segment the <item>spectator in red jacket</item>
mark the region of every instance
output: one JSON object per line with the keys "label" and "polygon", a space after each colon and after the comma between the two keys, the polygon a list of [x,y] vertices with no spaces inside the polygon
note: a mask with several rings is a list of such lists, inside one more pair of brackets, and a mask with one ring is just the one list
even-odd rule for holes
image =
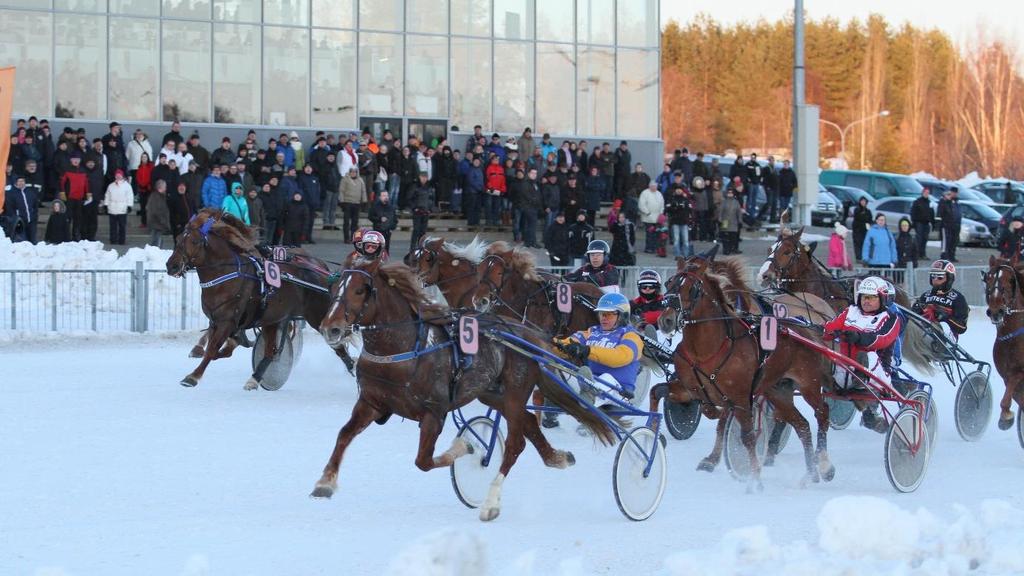
{"label": "spectator in red jacket", "polygon": [[501,207],[502,197],[506,195],[507,191],[505,171],[497,155],[492,155],[485,171],[485,185],[484,208],[487,219],[487,224],[491,226],[498,226]]}
{"label": "spectator in red jacket", "polygon": [[82,230],[84,222],[83,207],[87,199],[91,200],[87,175],[81,166],[81,155],[76,152],[71,155],[70,160],[71,164],[60,180],[60,199],[67,203],[68,211],[71,222],[71,237],[74,242],[82,239]]}

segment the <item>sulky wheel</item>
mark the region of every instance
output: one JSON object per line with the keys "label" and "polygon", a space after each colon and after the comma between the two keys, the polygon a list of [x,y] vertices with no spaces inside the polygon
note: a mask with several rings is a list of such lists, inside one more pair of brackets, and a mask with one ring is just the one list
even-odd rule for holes
{"label": "sulky wheel", "polygon": [[1017,429],[1018,439],[1020,443],[1022,448],[1024,448],[1024,409],[1018,408]]}
{"label": "sulky wheel", "polygon": [[758,457],[763,460],[767,457],[770,440],[776,433],[776,428],[781,427],[776,454],[780,453],[786,446],[792,434],[793,428],[786,423],[775,419],[773,406],[768,400],[761,403],[760,413],[761,431],[758,437],[757,450],[758,448]]}
{"label": "sulky wheel", "polygon": [[702,415],[700,402],[695,400],[690,402],[676,402],[666,397],[664,400],[662,409],[664,416],[665,425],[672,437],[678,440],[689,439],[695,432],[700,422]]}
{"label": "sulky wheel", "polygon": [[910,406],[899,411],[886,435],[884,449],[884,466],[890,482],[897,491],[905,493],[915,491],[920,485],[924,477],[929,459],[930,445],[928,435],[920,426],[920,414]]}
{"label": "sulky wheel", "polygon": [[932,450],[934,450],[937,427],[939,417],[937,407],[934,400],[930,394],[923,390],[916,390],[908,396],[908,400],[914,400],[920,402],[924,408],[925,412],[923,415],[925,423],[925,427],[929,436],[928,440]]}
{"label": "sulky wheel", "polygon": [[832,428],[836,430],[842,430],[848,427],[853,420],[856,414],[856,408],[853,402],[845,399],[830,397],[826,397],[825,401],[829,408],[829,418]]}
{"label": "sulky wheel", "polygon": [[954,419],[957,431],[963,440],[970,442],[978,441],[984,434],[990,422],[993,411],[994,400],[988,377],[983,371],[977,370],[966,375],[959,387],[956,394],[954,408]]}
{"label": "sulky wheel", "polygon": [[469,453],[455,460],[450,467],[450,474],[453,488],[459,500],[469,508],[478,508],[486,499],[491,483],[497,475],[504,455],[504,439],[500,430],[495,425],[493,420],[485,416],[478,416],[471,419],[462,426],[457,436],[466,442],[470,449]]}
{"label": "sulky wheel", "polygon": [[[654,431],[648,427],[637,427],[632,430],[620,441],[614,462],[612,475],[614,496],[621,512],[630,520],[639,521],[646,520],[656,511],[664,494],[667,478],[667,461],[665,452]],[[645,472],[650,463],[650,470]]]}
{"label": "sulky wheel", "polygon": [[[292,339],[288,337],[290,325],[286,325],[283,329],[278,331],[279,340],[278,345],[279,350],[277,355],[270,363],[264,372],[263,377],[259,383],[260,387],[268,391],[275,391],[280,389],[287,381],[297,356]],[[252,364],[254,372],[265,356],[266,343],[265,339],[266,331],[261,331],[253,345]]]}

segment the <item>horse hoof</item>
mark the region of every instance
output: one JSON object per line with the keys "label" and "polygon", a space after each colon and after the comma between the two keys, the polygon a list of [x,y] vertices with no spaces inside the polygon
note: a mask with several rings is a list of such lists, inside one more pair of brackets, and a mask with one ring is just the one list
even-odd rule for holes
{"label": "horse hoof", "polygon": [[774,456],[770,454],[764,459],[763,466],[767,467],[771,467],[774,466]]}
{"label": "horse hoof", "polygon": [[198,385],[198,381],[194,376],[189,375],[180,381],[180,384],[185,387],[194,387]]}
{"label": "horse hoof", "polygon": [[713,472],[716,466],[708,460],[706,459],[700,462],[697,468],[698,471]]}
{"label": "horse hoof", "polygon": [[480,520],[486,522],[492,521],[498,517],[500,513],[500,508],[494,507],[496,508],[481,508],[480,516]]}
{"label": "horse hoof", "polygon": [[258,388],[258,382],[254,378],[250,377],[244,385],[243,389],[249,391],[254,390]]}
{"label": "horse hoof", "polygon": [[199,346],[194,346],[189,353],[189,357],[194,358],[202,358],[204,355],[204,349]]}
{"label": "horse hoof", "polygon": [[825,482],[829,482],[833,480],[835,476],[835,468],[833,464],[826,470],[821,473],[821,477]]}
{"label": "horse hoof", "polygon": [[324,499],[329,499],[332,497],[334,489],[329,486],[316,486],[314,490],[310,495],[311,498]]}
{"label": "horse hoof", "polygon": [[1008,419],[1000,418],[998,421],[998,428],[1005,431],[1012,427],[1014,422],[1014,418],[1012,414]]}
{"label": "horse hoof", "polygon": [[576,460],[574,454],[570,451],[565,451],[565,457],[566,467],[576,465]]}

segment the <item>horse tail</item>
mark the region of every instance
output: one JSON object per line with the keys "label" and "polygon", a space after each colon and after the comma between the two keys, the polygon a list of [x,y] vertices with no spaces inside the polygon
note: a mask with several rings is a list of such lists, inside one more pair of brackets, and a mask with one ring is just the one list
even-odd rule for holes
{"label": "horse tail", "polygon": [[930,352],[924,331],[917,323],[910,321],[904,333],[903,352],[905,359],[912,365],[926,375],[934,375],[934,368],[929,359]]}
{"label": "horse tail", "polygon": [[575,396],[549,377],[540,377],[538,386],[545,397],[572,416],[592,432],[595,438],[599,439],[602,444],[611,445],[617,441],[617,437],[608,423],[586,406]]}

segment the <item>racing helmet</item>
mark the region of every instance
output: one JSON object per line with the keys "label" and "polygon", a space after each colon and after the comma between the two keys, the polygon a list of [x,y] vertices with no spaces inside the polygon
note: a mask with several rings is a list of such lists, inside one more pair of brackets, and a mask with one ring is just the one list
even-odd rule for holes
{"label": "racing helmet", "polygon": [[861,281],[857,288],[855,296],[857,306],[860,307],[861,295],[873,295],[878,297],[880,301],[880,310],[886,309],[893,300],[894,294],[894,290],[891,284],[883,278],[872,276]]}
{"label": "racing helmet", "polygon": [[376,245],[378,249],[376,254],[380,254],[381,251],[385,244],[385,240],[383,236],[379,231],[373,230],[369,230],[363,233],[361,241],[361,247],[364,252],[367,245],[372,244]]}
{"label": "racing helmet", "polygon": [[946,259],[939,259],[932,263],[929,273],[929,282],[932,278],[941,277],[945,279],[944,283],[939,288],[942,290],[949,290],[955,281],[956,271],[954,264]]}
{"label": "racing helmet", "polygon": [[366,233],[371,230],[368,228],[362,227],[359,228],[353,233],[352,240],[353,245],[357,251],[362,254],[363,252],[363,240]]}
{"label": "racing helmet", "polygon": [[594,240],[589,243],[586,252],[587,256],[592,253],[603,253],[606,258],[610,251],[609,246],[606,241],[602,240]]}
{"label": "racing helmet", "polygon": [[620,293],[607,293],[600,298],[595,308],[595,312],[614,312],[618,314],[619,324],[627,322],[631,311],[631,307],[628,299]]}
{"label": "racing helmet", "polygon": [[657,291],[660,292],[662,281],[660,274],[655,269],[646,269],[641,271],[638,277],[637,284],[638,289],[641,289],[645,286],[654,286]]}

